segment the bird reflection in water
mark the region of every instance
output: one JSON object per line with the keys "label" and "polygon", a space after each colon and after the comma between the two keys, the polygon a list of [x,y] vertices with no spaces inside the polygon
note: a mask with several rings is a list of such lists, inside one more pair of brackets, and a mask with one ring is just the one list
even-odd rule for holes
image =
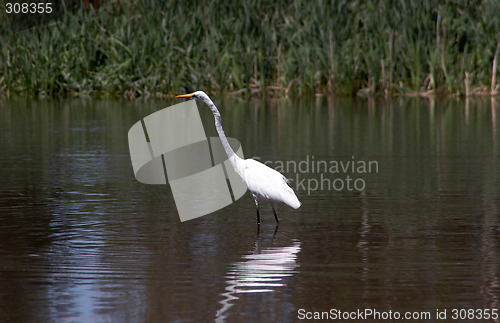
{"label": "bird reflection in water", "polygon": [[296,269],[298,265],[296,261],[297,255],[300,251],[301,242],[295,239],[290,246],[280,247],[274,247],[262,250],[259,250],[258,239],[255,244],[255,249],[253,253],[243,256],[243,260],[232,264],[226,276],[226,281],[227,285],[224,293],[220,294],[225,298],[220,302],[222,306],[216,313],[216,322],[224,322],[228,315],[228,311],[235,303],[238,298],[238,294],[247,293],[270,293],[281,287],[286,286],[285,278],[297,273]]}

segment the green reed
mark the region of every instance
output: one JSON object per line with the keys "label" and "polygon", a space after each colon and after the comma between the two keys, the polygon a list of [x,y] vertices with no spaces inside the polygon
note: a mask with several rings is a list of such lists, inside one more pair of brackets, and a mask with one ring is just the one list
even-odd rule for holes
{"label": "green reed", "polygon": [[295,96],[317,94],[422,94],[437,93],[460,94],[498,94],[498,63],[500,36],[500,2],[496,0],[470,1],[441,1],[433,0],[381,1],[262,1],[224,2],[198,1],[102,1],[98,12],[80,9],[66,14],[56,22],[12,35],[2,24],[0,58],[0,91],[44,95],[116,94],[132,97],[144,95],[171,94],[200,89],[212,92],[238,93],[243,95],[262,94]]}

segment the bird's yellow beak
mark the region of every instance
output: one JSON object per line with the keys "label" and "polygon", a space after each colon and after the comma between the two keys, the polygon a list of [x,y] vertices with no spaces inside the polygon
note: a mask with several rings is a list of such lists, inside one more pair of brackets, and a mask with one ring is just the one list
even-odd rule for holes
{"label": "bird's yellow beak", "polygon": [[190,98],[194,96],[194,93],[189,94],[178,95],[174,98]]}

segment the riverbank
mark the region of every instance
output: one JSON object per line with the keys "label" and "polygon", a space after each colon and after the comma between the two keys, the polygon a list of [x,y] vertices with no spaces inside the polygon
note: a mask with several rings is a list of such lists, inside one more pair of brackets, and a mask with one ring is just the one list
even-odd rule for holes
{"label": "riverbank", "polygon": [[225,4],[165,1],[161,3],[148,0],[140,2],[102,2],[97,14],[88,9],[68,12],[55,22],[19,33],[12,33],[3,25],[0,55],[0,92],[4,94],[18,93],[35,96],[80,95],[116,95],[130,98],[151,95],[162,96],[196,89],[238,95],[423,95],[445,94],[458,95],[499,95],[500,17],[500,2],[483,0],[478,6],[468,2],[410,1],[389,3],[384,1],[338,1],[329,4],[293,2],[260,2],[239,6],[229,2]]}

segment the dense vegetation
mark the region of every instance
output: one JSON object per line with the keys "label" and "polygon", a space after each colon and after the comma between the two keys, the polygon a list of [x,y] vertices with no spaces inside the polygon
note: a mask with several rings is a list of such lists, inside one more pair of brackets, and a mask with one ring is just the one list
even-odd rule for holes
{"label": "dense vegetation", "polygon": [[98,11],[78,9],[67,13],[54,23],[17,33],[10,33],[7,24],[3,25],[0,55],[0,91],[38,95],[112,93],[129,96],[176,93],[194,89],[245,94],[260,93],[303,95],[318,93],[331,94],[384,93],[426,94],[439,92],[453,94],[498,93],[498,81],[500,37],[500,0],[466,1],[409,0],[375,1],[241,1],[145,1],[102,2]]}

